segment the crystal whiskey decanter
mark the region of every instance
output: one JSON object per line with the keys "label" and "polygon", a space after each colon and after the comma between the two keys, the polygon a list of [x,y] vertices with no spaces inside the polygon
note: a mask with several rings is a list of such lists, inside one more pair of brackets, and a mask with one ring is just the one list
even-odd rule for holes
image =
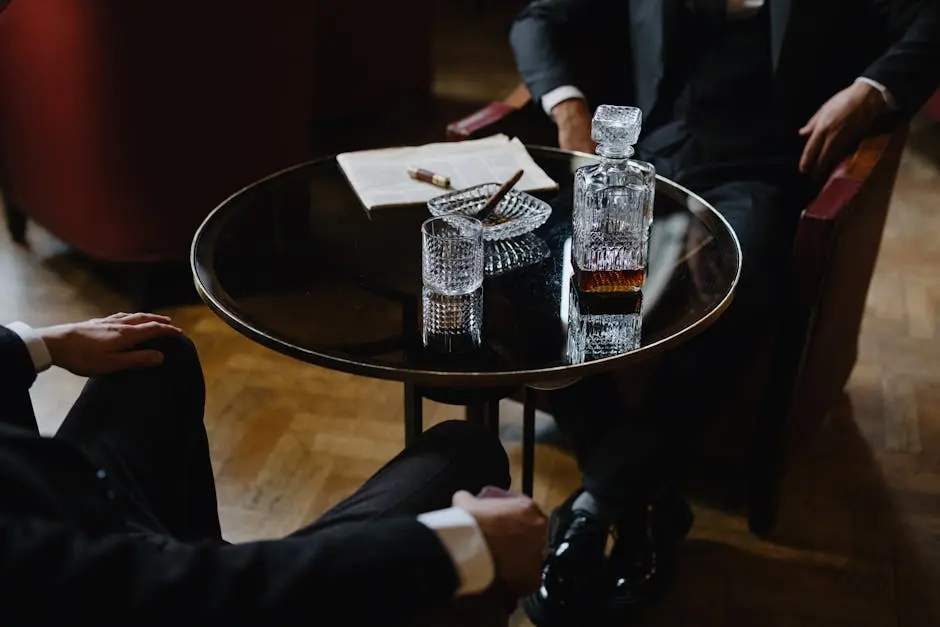
{"label": "crystal whiskey decanter", "polygon": [[627,292],[641,289],[645,278],[655,191],[655,169],[651,164],[631,159],[641,130],[642,114],[638,108],[602,104],[596,111],[592,123],[592,137],[598,145],[596,151],[601,158],[600,162],[579,168],[575,174],[572,254],[573,268],[579,290],[585,292]]}

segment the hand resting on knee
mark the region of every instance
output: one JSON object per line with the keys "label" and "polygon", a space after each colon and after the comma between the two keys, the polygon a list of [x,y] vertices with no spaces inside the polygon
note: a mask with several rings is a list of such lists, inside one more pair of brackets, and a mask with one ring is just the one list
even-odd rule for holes
{"label": "hand resting on knee", "polygon": [[169,317],[148,313],[118,313],[107,317],[37,329],[48,351],[52,363],[80,376],[97,376],[129,369],[157,366],[163,362],[163,354],[158,350],[151,348],[137,348],[139,344],[160,338],[180,336],[183,331],[172,325]]}

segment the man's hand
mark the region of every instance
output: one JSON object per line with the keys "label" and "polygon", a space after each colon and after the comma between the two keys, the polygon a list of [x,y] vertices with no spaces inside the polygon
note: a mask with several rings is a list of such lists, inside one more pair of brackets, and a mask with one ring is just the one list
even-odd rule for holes
{"label": "man's hand", "polygon": [[462,508],[473,516],[484,535],[493,558],[497,580],[508,588],[510,592],[518,597],[526,596],[535,590],[539,584],[542,557],[546,548],[546,518],[532,499],[524,496],[515,496],[503,498],[477,498],[463,490],[453,496],[453,506]]}
{"label": "man's hand", "polygon": [[592,118],[591,113],[585,100],[578,98],[573,98],[562,102],[555,106],[551,112],[558,128],[558,135],[559,147],[566,150],[580,151],[594,154],[597,145],[591,138],[591,128]]}
{"label": "man's hand", "polygon": [[95,376],[132,368],[141,368],[159,365],[163,360],[163,354],[156,350],[129,350],[140,343],[160,337],[181,335],[182,331],[171,325],[168,317],[145,313],[118,313],[105,318],[38,329],[37,331],[44,341],[53,363],[77,375],[84,376]]}
{"label": "man's hand", "polygon": [[878,118],[887,112],[888,108],[881,93],[869,84],[862,82],[857,82],[838,93],[825,103],[799,132],[803,136],[808,138],[798,167],[802,173],[821,177],[826,176],[863,136]]}

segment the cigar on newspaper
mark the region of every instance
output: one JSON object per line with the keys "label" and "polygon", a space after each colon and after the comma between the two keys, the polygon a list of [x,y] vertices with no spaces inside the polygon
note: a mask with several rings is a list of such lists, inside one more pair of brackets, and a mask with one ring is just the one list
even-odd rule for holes
{"label": "cigar on newspaper", "polygon": [[415,180],[425,182],[444,189],[451,189],[451,182],[449,178],[418,167],[409,167],[407,171],[409,176]]}

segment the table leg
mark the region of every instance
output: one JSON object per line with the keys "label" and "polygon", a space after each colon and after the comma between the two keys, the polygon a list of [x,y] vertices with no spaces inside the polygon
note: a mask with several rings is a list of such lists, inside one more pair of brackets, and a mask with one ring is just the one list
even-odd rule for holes
{"label": "table leg", "polygon": [[417,436],[421,434],[423,430],[422,398],[414,384],[408,383],[404,383],[404,411],[405,433],[405,445],[407,446],[413,443]]}
{"label": "table leg", "polygon": [[498,436],[499,432],[499,400],[488,401],[471,404],[466,406],[466,420],[485,427],[493,433]]}
{"label": "table leg", "polygon": [[535,432],[536,391],[527,387],[524,392],[524,405],[522,439],[522,492],[531,497],[533,493],[534,475],[534,458],[535,452],[534,448]]}
{"label": "table leg", "polygon": [[483,426],[485,426],[487,422],[486,417],[486,404],[476,403],[465,406],[465,416],[467,421],[473,423]]}
{"label": "table leg", "polygon": [[499,407],[500,403],[498,399],[496,399],[488,402],[486,410],[486,427],[491,430],[494,435],[499,436],[500,416],[500,412]]}

